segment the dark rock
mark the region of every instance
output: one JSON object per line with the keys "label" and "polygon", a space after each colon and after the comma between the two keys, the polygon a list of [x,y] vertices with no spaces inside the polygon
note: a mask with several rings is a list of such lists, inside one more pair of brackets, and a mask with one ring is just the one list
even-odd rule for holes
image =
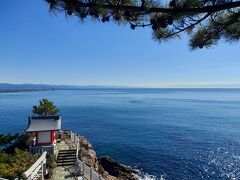
{"label": "dark rock", "polygon": [[101,157],[98,159],[100,166],[102,166],[104,170],[108,172],[108,174],[115,177],[120,180],[120,179],[123,180],[135,180],[139,179],[138,175],[138,171],[129,166],[124,165],[119,163],[115,161],[109,157],[107,156],[103,156],[105,157]]}

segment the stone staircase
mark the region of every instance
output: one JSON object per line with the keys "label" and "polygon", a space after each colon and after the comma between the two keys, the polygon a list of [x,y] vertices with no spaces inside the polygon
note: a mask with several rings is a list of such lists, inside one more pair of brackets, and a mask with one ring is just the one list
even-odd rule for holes
{"label": "stone staircase", "polygon": [[75,165],[76,159],[76,149],[71,149],[69,150],[60,150],[58,153],[57,162],[57,166],[71,166]]}

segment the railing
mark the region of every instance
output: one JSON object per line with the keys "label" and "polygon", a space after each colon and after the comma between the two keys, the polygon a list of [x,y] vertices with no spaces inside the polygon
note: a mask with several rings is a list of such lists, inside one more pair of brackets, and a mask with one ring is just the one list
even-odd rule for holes
{"label": "railing", "polygon": [[79,138],[76,134],[71,131],[70,132],[70,139],[76,146],[76,142],[78,145],[79,141]]}
{"label": "railing", "polygon": [[78,136],[74,133],[71,131],[70,132],[70,139],[73,143],[75,145],[76,151],[76,165],[78,162],[78,158],[79,144],[80,142],[78,141],[80,141]]}
{"label": "railing", "polygon": [[84,177],[90,180],[104,180],[104,178],[99,174],[91,167],[87,166],[85,163],[80,160],[78,160],[78,165],[79,169],[84,175]]}
{"label": "railing", "polygon": [[99,174],[91,167],[88,166],[82,161],[78,158],[78,154],[80,142],[79,138],[76,134],[71,131],[70,132],[70,140],[75,144],[76,148],[76,164],[79,168],[79,171],[83,173],[84,177],[88,179],[89,180],[104,180],[104,178]]}
{"label": "railing", "polygon": [[44,175],[46,175],[46,156],[47,152],[46,151],[42,153],[42,154],[36,162],[26,171],[22,174],[25,179],[30,180],[35,179],[39,179],[43,180],[44,179]]}
{"label": "railing", "polygon": [[32,144],[30,144],[29,147],[29,151],[33,154],[41,154],[46,151],[48,154],[55,154],[57,150],[57,148],[56,144],[54,144],[43,146],[32,146]]}

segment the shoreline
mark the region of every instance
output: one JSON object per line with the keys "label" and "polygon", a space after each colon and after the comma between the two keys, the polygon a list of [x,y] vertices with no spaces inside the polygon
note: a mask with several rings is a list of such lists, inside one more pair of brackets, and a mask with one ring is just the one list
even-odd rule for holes
{"label": "shoreline", "polygon": [[52,89],[25,89],[23,90],[0,90],[0,93],[8,93],[21,92],[29,92],[42,91],[48,91]]}

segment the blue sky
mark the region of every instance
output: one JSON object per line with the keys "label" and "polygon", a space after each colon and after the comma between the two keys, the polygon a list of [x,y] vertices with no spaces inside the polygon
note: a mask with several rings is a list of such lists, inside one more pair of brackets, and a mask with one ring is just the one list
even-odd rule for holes
{"label": "blue sky", "polygon": [[147,28],[140,28],[133,31],[127,26],[119,26],[112,23],[105,24],[98,22],[87,21],[82,24],[77,18],[71,17],[66,18],[64,14],[59,14],[55,15],[48,12],[48,5],[42,0],[2,0],[0,7],[0,82],[15,83],[36,83],[59,84],[90,85],[117,85],[147,87],[201,87],[209,86],[240,87],[240,57],[239,44],[228,44],[222,43],[210,49],[206,49],[198,50],[193,52],[189,50],[188,43],[188,37],[160,44],[152,40],[151,34],[151,30]]}

